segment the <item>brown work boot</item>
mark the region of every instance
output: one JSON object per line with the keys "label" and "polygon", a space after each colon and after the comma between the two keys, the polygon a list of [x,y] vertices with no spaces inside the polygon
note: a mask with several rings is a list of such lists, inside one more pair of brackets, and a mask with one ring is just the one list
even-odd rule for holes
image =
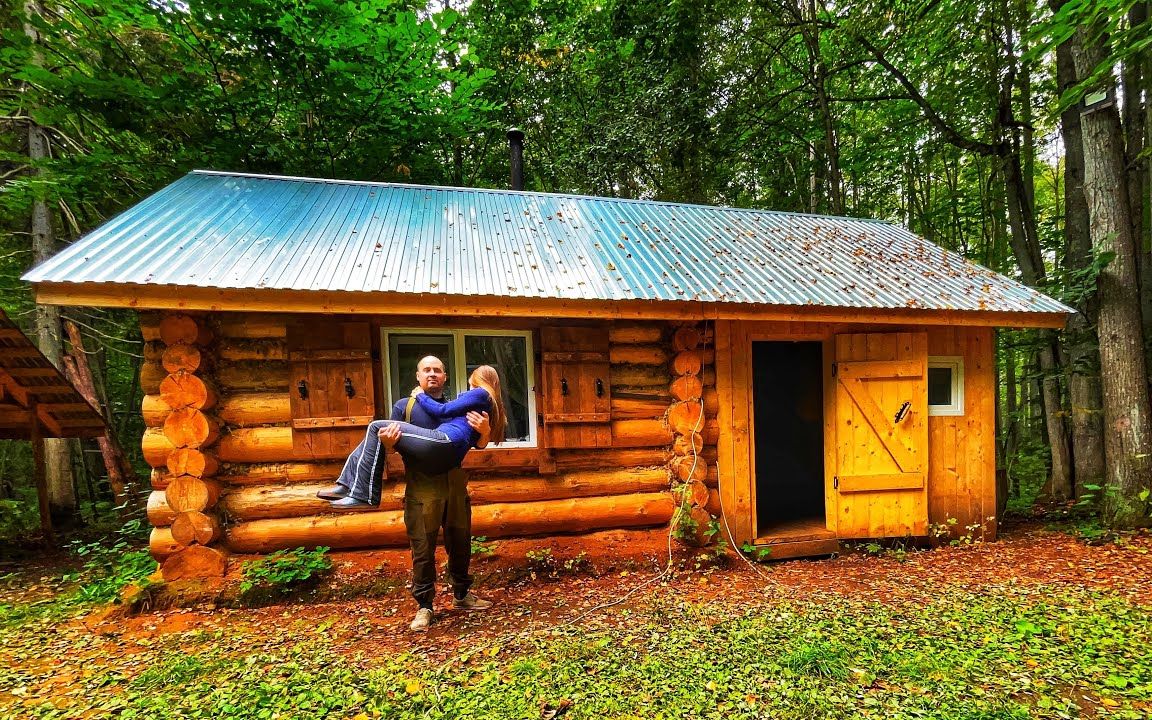
{"label": "brown work boot", "polygon": [[477,596],[470,592],[462,598],[458,599],[454,598],[454,608],[466,610],[484,610],[492,607],[492,602],[478,598]]}

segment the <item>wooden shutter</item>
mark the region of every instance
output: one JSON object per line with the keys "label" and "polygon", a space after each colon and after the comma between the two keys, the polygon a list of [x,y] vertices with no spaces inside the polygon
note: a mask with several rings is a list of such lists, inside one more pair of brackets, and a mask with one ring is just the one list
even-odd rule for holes
{"label": "wooden shutter", "polygon": [[835,431],[833,491],[837,501],[837,534],[844,538],[885,537],[927,534],[927,496],[926,479],[928,464],[927,387],[927,338],[925,333],[842,334],[835,338]]}
{"label": "wooden shutter", "polygon": [[546,447],[558,448],[607,447],[611,445],[611,414],[609,344],[607,328],[565,327],[543,327],[541,331],[542,366],[540,396],[543,412],[543,438]]}
{"label": "wooden shutter", "polygon": [[371,328],[368,322],[335,320],[331,318],[308,318],[289,323],[287,333],[294,452],[299,456],[321,459],[344,458],[362,440],[368,424],[374,419],[373,362],[371,354]]}

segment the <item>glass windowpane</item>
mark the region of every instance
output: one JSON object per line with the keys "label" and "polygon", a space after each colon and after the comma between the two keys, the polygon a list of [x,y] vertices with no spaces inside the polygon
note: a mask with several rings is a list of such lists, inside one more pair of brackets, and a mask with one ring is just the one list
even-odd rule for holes
{"label": "glass windowpane", "polygon": [[928,367],[928,405],[950,406],[952,403],[953,369],[949,367]]}
{"label": "glass windowpane", "polygon": [[487,364],[495,368],[501,379],[503,402],[507,415],[506,441],[530,441],[529,394],[527,345],[525,336],[466,335],[465,340],[465,353],[466,375],[470,374],[479,365]]}
{"label": "glass windowpane", "polygon": [[[453,380],[453,337],[449,335],[411,335],[389,334],[388,339],[389,364],[391,375],[389,379],[393,403],[402,398],[407,397],[416,385],[416,373],[418,361],[429,355],[439,358],[444,364],[447,375],[444,396],[450,399],[455,396],[456,390],[451,387]],[[389,407],[387,415],[391,412]]]}

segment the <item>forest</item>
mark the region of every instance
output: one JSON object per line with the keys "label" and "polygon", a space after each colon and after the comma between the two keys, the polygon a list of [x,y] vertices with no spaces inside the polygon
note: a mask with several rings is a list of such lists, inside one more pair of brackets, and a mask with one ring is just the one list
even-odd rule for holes
{"label": "forest", "polygon": [[[3,305],[54,359],[69,348],[61,322],[73,323],[91,363],[99,395],[128,455],[138,453],[141,343],[132,314],[83,308],[36,307],[20,273],[124,208],[194,168],[452,186],[508,187],[506,128],[521,127],[526,134],[526,189],[875,218],[893,222],[1078,308],[1066,330],[998,333],[998,461],[1001,504],[1025,496],[1072,502],[1107,528],[1133,528],[1148,523],[1152,446],[1147,387],[1152,309],[1149,93],[1152,89],[1147,3],[1127,0],[869,3],[675,1],[670,3],[479,0],[468,4],[383,2],[13,2],[4,18],[0,210]],[[65,440],[48,449],[52,513],[64,525],[97,522],[115,505],[98,453]],[[9,537],[34,528],[29,450],[21,442],[0,445],[2,525]],[[120,499],[126,517],[141,509],[143,490]]]}
{"label": "forest", "polygon": [[[1150,0],[726,0],[23,0],[5,2],[0,31],[0,308],[71,378],[80,377],[111,430],[105,439],[45,441],[46,507],[40,508],[32,443],[0,439],[0,717],[471,718],[1144,718],[1152,716],[1152,533],[1152,9]],[[407,550],[302,548],[236,557],[209,589],[168,583],[149,550],[150,468],[140,445],[156,418],[158,356],[134,310],[37,304],[24,272],[193,169],[465,188],[509,188],[509,128],[523,130],[525,190],[874,219],[892,223],[1075,308],[1064,330],[997,329],[995,335],[996,542],[983,542],[980,526],[935,528],[933,537],[840,543],[840,554],[815,562],[775,562],[766,549],[724,541],[716,516],[696,523],[703,547],[675,544],[676,525],[558,537],[470,538],[476,588],[495,605],[488,613],[443,612],[425,635],[411,633]],[[666,493],[673,464],[637,478]],[[675,439],[697,472],[695,437]],[[42,508],[56,533],[42,534]]]}

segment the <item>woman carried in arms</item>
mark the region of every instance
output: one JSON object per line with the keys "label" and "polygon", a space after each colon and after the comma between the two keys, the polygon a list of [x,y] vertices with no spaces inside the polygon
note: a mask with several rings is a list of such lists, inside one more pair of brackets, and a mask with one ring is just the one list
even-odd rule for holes
{"label": "woman carried in arms", "polygon": [[441,422],[435,429],[428,429],[404,422],[392,422],[399,431],[399,438],[393,447],[409,463],[415,463],[423,472],[434,473],[445,472],[461,465],[466,454],[480,438],[480,434],[470,426],[466,416],[469,412],[488,413],[492,427],[490,442],[503,442],[505,434],[505,413],[501,397],[500,382],[497,371],[491,366],[481,365],[474,370],[468,379],[469,389],[450,401],[442,403],[430,398],[418,386],[412,393],[425,413]]}
{"label": "woman carried in arms", "polygon": [[378,504],[386,465],[385,454],[388,449],[394,449],[401,454],[408,469],[436,476],[460,467],[467,452],[482,439],[475,421],[468,419],[487,415],[492,430],[487,441],[500,442],[504,439],[506,417],[502,401],[499,377],[494,367],[483,365],[476,368],[468,379],[470,389],[449,402],[431,398],[418,386],[412,393],[425,415],[439,423],[432,429],[397,420],[377,420],[370,424],[364,440],[350,455],[334,488],[318,493],[321,498],[331,500],[334,509],[345,510],[367,509]]}

